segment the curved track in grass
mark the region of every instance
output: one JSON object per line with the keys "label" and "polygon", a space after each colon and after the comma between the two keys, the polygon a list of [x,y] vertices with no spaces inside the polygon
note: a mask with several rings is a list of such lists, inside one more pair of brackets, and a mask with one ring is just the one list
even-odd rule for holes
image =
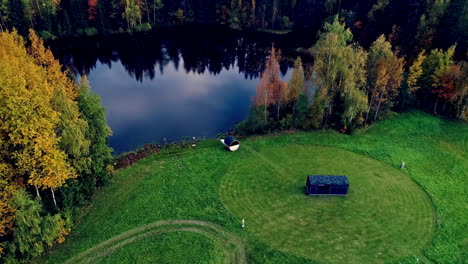
{"label": "curved track in grass", "polygon": [[217,246],[223,250],[226,257],[224,263],[229,264],[243,264],[247,263],[244,245],[238,236],[225,230],[221,227],[215,224],[203,221],[191,220],[172,220],[168,221],[159,221],[137,228],[133,229],[111,238],[73,257],[66,262],[67,264],[78,263],[95,263],[99,260],[111,254],[118,249],[132,243],[148,237],[166,233],[177,232],[194,232],[205,236],[213,240]]}
{"label": "curved track in grass", "polygon": [[[431,201],[423,190],[407,176],[396,169],[381,162],[359,154],[335,148],[315,146],[263,146],[257,151],[244,144],[243,159],[232,166],[227,174],[223,177],[220,188],[220,197],[227,209],[237,217],[246,219],[246,230],[253,233],[263,242],[276,249],[306,258],[328,263],[389,263],[407,256],[422,256],[422,250],[431,240],[434,230],[434,214]],[[335,175],[347,175],[350,182],[349,194],[345,197],[327,196],[304,196],[305,177],[312,174]]]}

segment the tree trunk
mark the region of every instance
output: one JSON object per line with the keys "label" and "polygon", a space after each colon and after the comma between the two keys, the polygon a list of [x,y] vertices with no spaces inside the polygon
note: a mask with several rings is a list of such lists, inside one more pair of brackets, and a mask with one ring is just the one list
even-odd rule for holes
{"label": "tree trunk", "polygon": [[35,187],[36,193],[38,198],[41,199],[41,198],[37,185],[35,185]]}
{"label": "tree trunk", "polygon": [[277,119],[279,122],[280,112],[280,104],[278,100],[277,107]]}
{"label": "tree trunk", "polygon": [[30,23],[30,27],[33,28],[34,28],[32,19],[31,15],[28,15],[28,19]]}
{"label": "tree trunk", "polygon": [[273,0],[272,9],[272,13],[271,28],[274,29],[274,22],[277,10],[276,5],[276,0]]}
{"label": "tree trunk", "polygon": [[148,22],[149,24],[150,20],[149,9],[148,5],[147,0],[145,0],[145,4],[147,16]]}
{"label": "tree trunk", "polygon": [[39,0],[35,0],[37,8],[38,8],[39,15],[42,20],[42,17],[40,5]]}
{"label": "tree trunk", "polygon": [[255,18],[256,4],[256,0],[252,0],[252,8],[251,6],[252,10],[252,24],[255,28]]}
{"label": "tree trunk", "polygon": [[369,102],[369,105],[368,110],[366,115],[365,124],[363,125],[367,125],[368,118],[370,113],[371,105],[372,107],[372,102],[374,95],[372,92],[371,98]]}
{"label": "tree trunk", "polygon": [[266,87],[265,90],[265,94],[264,99],[265,97],[264,104],[264,118],[266,124],[267,118],[267,108],[268,96],[266,91]]}
{"label": "tree trunk", "polygon": [[436,101],[434,107],[434,111],[433,109],[434,114],[437,114],[436,110],[437,110],[438,99],[439,99],[437,96]]}
{"label": "tree trunk", "polygon": [[379,96],[379,101],[376,111],[374,118],[374,122],[375,122],[378,115],[379,110],[381,102],[383,102],[381,100],[381,96]]}
{"label": "tree trunk", "polygon": [[56,208],[57,206],[55,195],[53,188],[51,188],[51,194],[52,192],[53,201]]}
{"label": "tree trunk", "polygon": [[262,29],[264,29],[265,23],[265,17],[266,7],[267,6],[263,5],[262,12]]}
{"label": "tree trunk", "polygon": [[462,105],[464,106],[462,107],[460,112],[459,113],[458,119],[461,119],[466,109],[466,105]]}

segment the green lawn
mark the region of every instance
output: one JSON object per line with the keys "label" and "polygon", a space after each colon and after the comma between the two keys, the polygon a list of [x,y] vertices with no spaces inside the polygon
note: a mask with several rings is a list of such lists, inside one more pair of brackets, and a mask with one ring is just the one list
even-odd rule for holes
{"label": "green lawn", "polygon": [[[142,263],[208,263],[217,264],[223,262],[224,258],[217,246],[213,241],[199,234],[191,232],[181,232],[175,233],[162,234],[146,238],[133,243],[128,246],[120,248],[108,256],[101,259],[95,263],[99,264],[114,263],[112,264]],[[170,252],[175,250],[178,254],[166,254],[163,252]]]}
{"label": "green lawn", "polygon": [[[194,149],[156,155],[146,158],[130,168],[118,171],[111,184],[100,192],[83,214],[67,241],[35,262],[39,263],[62,263],[87,251],[99,250],[107,253],[100,259],[101,263],[142,261],[169,263],[216,263],[242,259],[241,243],[245,244],[246,258],[249,263],[338,263],[343,259],[351,263],[466,263],[468,216],[467,207],[468,125],[440,119],[418,112],[411,112],[380,122],[367,131],[361,131],[351,136],[328,131],[248,138],[241,141],[241,149],[233,154],[225,151],[217,141],[211,140],[202,143]],[[349,197],[309,197],[302,194],[307,173],[345,174],[350,177],[351,187]],[[209,222],[212,227],[173,224],[154,231],[145,228],[164,220],[175,220],[189,219]],[[141,237],[122,244],[115,237],[135,230],[140,230]],[[239,224],[242,217],[247,218],[247,228],[242,230]],[[403,160],[408,166],[402,170],[397,169]],[[331,232],[330,240],[325,236]],[[431,217],[434,209],[437,215]],[[157,230],[175,231],[169,233]]]}
{"label": "green lawn", "polygon": [[[373,159],[347,151],[328,147],[295,145],[278,147],[268,146],[260,148],[258,152],[248,147],[247,142],[243,152],[235,153],[243,156],[240,164],[231,166],[230,170],[223,178],[220,191],[222,200],[228,209],[236,216],[247,219],[249,232],[254,233],[264,242],[274,248],[310,259],[324,260],[328,263],[388,263],[409,255],[419,255],[424,247],[432,239],[434,216],[431,201],[418,185],[400,171]],[[347,197],[334,197],[330,196],[310,197],[304,195],[304,187],[307,174],[322,174],[347,175],[351,186]]]}

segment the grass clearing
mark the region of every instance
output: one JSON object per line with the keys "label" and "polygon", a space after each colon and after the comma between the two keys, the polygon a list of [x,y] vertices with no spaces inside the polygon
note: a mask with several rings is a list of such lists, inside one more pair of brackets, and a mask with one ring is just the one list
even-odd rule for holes
{"label": "grass clearing", "polygon": [[[311,146],[265,146],[258,152],[254,150],[249,154],[247,142],[244,146],[243,158],[241,163],[233,165],[223,179],[220,190],[222,201],[231,212],[240,218],[246,218],[248,229],[273,248],[310,259],[321,260],[327,263],[388,263],[410,255],[420,255],[425,245],[431,240],[434,227],[434,217],[431,202],[420,187],[400,171],[373,159],[351,152],[329,147]],[[350,182],[350,188],[347,196],[304,196],[304,187],[307,174],[322,174],[347,175]]]}
{"label": "grass clearing", "polygon": [[[397,170],[402,160],[408,165],[398,177],[405,179],[411,178],[422,187],[432,201],[436,211],[435,230],[432,240],[423,246],[423,252],[417,252],[423,242],[416,242],[400,260],[393,261],[398,256],[386,251],[389,263],[416,263],[416,257],[426,262],[424,255],[436,263],[450,264],[463,263],[463,255],[466,251],[468,223],[468,214],[466,206],[468,159],[468,125],[444,120],[419,112],[414,112],[400,115],[378,123],[367,131],[361,131],[352,136],[344,135],[331,131],[322,131],[273,136],[253,137],[241,141],[241,149],[235,153],[226,152],[219,142],[214,140],[203,142],[194,149],[151,156],[126,169],[118,171],[111,184],[99,192],[82,216],[79,223],[66,242],[56,247],[53,251],[38,259],[35,263],[62,263],[109,239],[136,228],[162,220],[189,219],[204,221],[218,225],[228,232],[237,234],[244,243],[249,263],[317,263],[322,259],[303,258],[300,253],[277,247],[266,240],[258,231],[250,230],[253,221],[247,218],[247,230],[241,230],[239,215],[230,213],[221,201],[220,188],[228,178],[232,166],[241,166],[248,163],[252,165],[252,170],[262,171],[266,163],[249,161],[250,154],[271,148],[290,148],[299,154],[301,149],[313,149],[318,145],[341,149],[367,156],[379,161],[374,162],[389,170]],[[171,237],[164,246],[173,250],[158,250],[160,260],[169,263],[183,263],[187,261],[180,246],[189,241],[203,244],[207,237],[194,238],[197,233],[165,233]],[[208,257],[216,262],[221,255],[216,253],[206,257],[203,247],[193,247],[190,252],[194,262],[200,259],[209,263]],[[144,240],[126,245],[121,249],[149,258],[153,257],[154,251],[139,250]],[[290,158],[290,164],[279,166],[282,156],[266,156],[284,172],[290,173],[295,163],[306,164],[307,162]],[[291,196],[302,196],[299,186],[295,191],[291,190]],[[305,185],[305,175],[296,181]],[[411,197],[405,191],[405,199],[414,199],[419,196]],[[404,200],[388,201],[399,205]],[[221,248],[213,247],[214,252],[222,252]],[[426,212],[426,208],[422,207],[417,213]],[[328,199],[334,204],[338,203],[335,198]],[[317,151],[314,156],[320,157],[321,153]],[[320,197],[304,197],[313,200]],[[308,150],[301,155],[310,155]],[[289,238],[279,236],[278,240]],[[326,221],[339,221],[332,218]],[[326,246],[316,245],[327,250]],[[155,236],[147,239],[159,239]],[[336,238],[335,245],[340,246]],[[343,243],[354,243],[348,240]]]}
{"label": "grass clearing", "polygon": [[[109,239],[67,260],[65,263],[96,263],[104,258],[108,259],[110,254],[110,259],[117,258],[112,254],[116,251],[119,252],[128,245],[132,244],[153,236],[160,236],[164,234],[178,232],[194,233],[203,235],[211,240],[223,254],[216,254],[218,263],[231,263],[246,264],[245,250],[242,241],[234,234],[227,232],[221,227],[208,222],[192,220],[171,220],[169,221],[159,221],[130,230]],[[150,258],[145,258],[143,255],[143,260],[153,261],[157,254],[159,257],[158,251],[154,251]],[[134,247],[130,247],[129,253],[135,252]],[[188,255],[185,250],[182,255],[183,256]],[[134,256],[130,254],[130,257],[142,257],[140,256]],[[194,250],[192,247],[186,251]],[[218,260],[223,258],[223,262]]]}
{"label": "grass clearing", "polygon": [[[214,264],[223,263],[225,257],[222,251],[220,251],[215,242],[201,234],[190,232],[179,231],[174,233],[166,233],[148,237],[137,241],[112,253],[112,254],[93,263],[100,264],[111,263],[115,264],[138,263],[177,263],[174,261],[180,261],[180,263],[207,263]],[[180,254],[175,258],[169,254],[164,254],[168,251],[176,251]]]}

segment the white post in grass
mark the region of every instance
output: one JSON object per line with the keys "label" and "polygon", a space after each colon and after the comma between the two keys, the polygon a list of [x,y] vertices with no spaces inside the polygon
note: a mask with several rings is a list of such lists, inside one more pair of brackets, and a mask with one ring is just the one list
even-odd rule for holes
{"label": "white post in grass", "polygon": [[403,162],[402,161],[401,166],[400,168],[404,168],[405,167],[405,163]]}
{"label": "white post in grass", "polygon": [[244,230],[245,226],[245,219],[242,219],[242,227]]}

